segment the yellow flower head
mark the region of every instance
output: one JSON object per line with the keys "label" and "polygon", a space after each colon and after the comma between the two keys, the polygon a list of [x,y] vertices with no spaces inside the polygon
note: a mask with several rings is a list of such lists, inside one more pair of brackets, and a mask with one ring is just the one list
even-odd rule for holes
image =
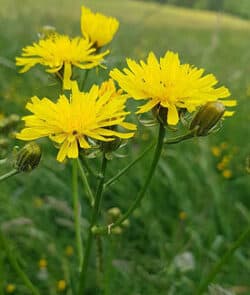
{"label": "yellow flower head", "polygon": [[74,254],[74,248],[70,245],[69,245],[65,248],[65,252],[66,256],[70,257],[71,256]]}
{"label": "yellow flower head", "polygon": [[46,259],[43,258],[39,260],[38,265],[40,269],[44,269],[48,267],[47,266],[48,264]]}
{"label": "yellow flower head", "polygon": [[60,291],[64,291],[65,290],[67,285],[65,280],[59,280],[57,283],[57,290]]}
{"label": "yellow flower head", "polygon": [[[148,111],[157,105],[160,105],[168,110],[167,123],[171,125],[176,125],[179,120],[179,109],[185,109],[189,112],[193,112],[199,107],[209,102],[230,96],[229,90],[225,87],[213,88],[217,83],[215,76],[211,74],[203,76],[204,69],[199,69],[188,64],[181,64],[179,58],[178,54],[169,51],[158,61],[153,52],[148,55],[147,62],[141,61],[137,63],[133,60],[127,59],[128,68],[123,69],[123,72],[117,69],[111,71],[110,76],[119,83],[120,87],[128,93],[132,97],[137,100],[148,99],[147,103],[141,107],[138,113],[143,113]],[[236,106],[236,100],[223,100],[222,103],[226,106]],[[226,115],[232,115],[234,112],[225,112]]]}
{"label": "yellow flower head", "polygon": [[221,149],[217,146],[213,146],[211,149],[212,154],[216,157],[219,157],[221,154]]}
{"label": "yellow flower head", "polygon": [[77,158],[79,147],[86,149],[91,148],[91,143],[90,138],[104,142],[114,140],[116,137],[125,139],[130,138],[134,135],[134,132],[123,133],[115,130],[118,126],[131,130],[136,130],[136,126],[130,123],[124,122],[126,116],[130,113],[125,111],[125,103],[128,96],[118,94],[114,97],[114,91],[108,91],[100,95],[100,88],[94,84],[88,93],[80,92],[76,82],[72,82],[72,93],[69,100],[65,95],[61,95],[56,103],[53,102],[47,98],[40,99],[37,97],[32,97],[30,102],[25,107],[34,114],[22,118],[25,122],[25,127],[17,136],[19,139],[28,141],[48,136],[53,141],[60,145],[60,149],[56,159],[61,162],[66,158]]}
{"label": "yellow flower head", "polygon": [[[117,90],[113,79],[109,79],[109,80],[103,82],[100,87],[99,90],[99,94],[100,96],[104,94],[106,92],[112,92],[111,97],[116,97],[117,95],[121,95],[123,93],[122,89],[119,89]],[[123,96],[125,97],[126,100],[127,98],[127,96]]]}
{"label": "yellow flower head", "polygon": [[83,36],[90,39],[93,44],[98,48],[103,46],[109,43],[113,38],[119,27],[119,23],[118,20],[112,17],[108,17],[102,14],[98,13],[94,13],[89,9],[83,6],[82,5],[81,24],[81,28]]}
{"label": "yellow flower head", "polygon": [[222,171],[222,174],[225,179],[230,179],[232,176],[233,175],[231,170],[230,169],[226,169]]}
{"label": "yellow flower head", "polygon": [[64,89],[70,89],[70,78],[72,74],[72,65],[73,65],[81,69],[89,69],[99,65],[103,60],[104,56],[108,54],[109,50],[99,54],[95,54],[96,49],[92,46],[93,44],[88,39],[84,39],[79,37],[71,38],[65,35],[51,34],[47,38],[39,40],[38,43],[33,43],[33,45],[23,48],[22,56],[16,58],[16,65],[24,67],[20,71],[20,73],[24,73],[37,64],[40,64],[48,68],[46,72],[53,73],[57,73],[63,69],[63,83]]}
{"label": "yellow flower head", "polygon": [[16,286],[13,284],[8,284],[6,287],[6,293],[12,294],[10,293],[12,293],[16,290]]}

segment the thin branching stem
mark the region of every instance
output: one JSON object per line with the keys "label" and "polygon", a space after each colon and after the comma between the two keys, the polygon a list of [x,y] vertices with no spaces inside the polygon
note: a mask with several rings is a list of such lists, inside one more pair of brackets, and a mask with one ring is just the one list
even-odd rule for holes
{"label": "thin branching stem", "polygon": [[160,157],[163,146],[164,139],[165,133],[165,128],[163,124],[160,124],[157,144],[155,148],[153,159],[147,176],[144,184],[142,188],[134,202],[131,205],[125,214],[120,217],[116,222],[107,226],[101,227],[93,227],[92,231],[93,231],[94,234],[107,234],[111,233],[112,229],[113,228],[121,225],[133,212],[140,204],[145,195],[145,194],[150,183]]}
{"label": "thin branching stem", "polygon": [[89,200],[92,207],[94,206],[94,196],[89,184],[87,177],[81,163],[80,159],[77,159],[78,169],[79,167],[80,174],[83,184],[83,185],[86,189]]}
{"label": "thin branching stem", "polygon": [[93,234],[92,229],[95,225],[96,224],[102,198],[103,189],[104,185],[105,174],[107,165],[107,160],[104,153],[103,152],[102,166],[101,164],[100,174],[102,177],[99,181],[99,182],[95,196],[95,201],[92,213],[88,234],[84,256],[84,258],[81,271],[79,280],[79,284],[78,295],[82,295],[85,294],[86,280],[87,270],[90,256],[93,242]]}
{"label": "thin branching stem", "polygon": [[72,194],[73,200],[74,220],[76,240],[77,249],[79,261],[79,269],[82,264],[83,258],[83,250],[81,232],[80,213],[79,193],[78,190],[78,164],[77,159],[73,159],[72,162]]}
{"label": "thin branching stem", "polygon": [[155,143],[153,143],[145,149],[141,154],[125,167],[121,170],[114,176],[107,181],[104,185],[105,189],[120,178],[122,176],[131,168],[147,154],[155,145]]}
{"label": "thin branching stem", "polygon": [[0,177],[0,182],[7,179],[8,178],[15,175],[19,173],[19,171],[15,169],[14,169],[9,172],[1,176]]}

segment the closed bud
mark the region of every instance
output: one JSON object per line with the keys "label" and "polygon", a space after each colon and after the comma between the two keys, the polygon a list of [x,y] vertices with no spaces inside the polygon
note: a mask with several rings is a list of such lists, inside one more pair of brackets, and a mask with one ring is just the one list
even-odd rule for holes
{"label": "closed bud", "polygon": [[14,165],[16,170],[17,169],[20,172],[28,172],[36,168],[38,165],[40,161],[41,157],[41,150],[39,146],[39,145],[34,142],[31,142],[27,144],[17,153],[15,163]]}
{"label": "closed bud", "polygon": [[108,215],[111,217],[118,218],[121,214],[121,210],[117,207],[113,207],[108,210]]}
{"label": "closed bud", "polygon": [[196,129],[196,135],[199,136],[204,136],[208,135],[209,131],[217,124],[222,117],[225,111],[225,107],[224,106],[221,102],[215,101],[213,102],[209,102],[200,108],[200,109],[194,117],[190,125],[190,130],[192,130]]}

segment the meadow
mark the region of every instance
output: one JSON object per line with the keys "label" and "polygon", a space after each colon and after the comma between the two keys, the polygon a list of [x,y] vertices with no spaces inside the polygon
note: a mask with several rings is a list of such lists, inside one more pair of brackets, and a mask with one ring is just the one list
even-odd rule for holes
{"label": "meadow", "polygon": [[[238,103],[233,117],[224,120],[220,130],[208,136],[191,139],[176,145],[165,145],[161,159],[145,198],[140,206],[129,219],[129,224],[116,234],[103,238],[104,273],[96,276],[95,267],[96,262],[93,252],[88,274],[87,294],[149,295],[160,294],[193,295],[211,269],[250,223],[250,184],[249,180],[250,160],[250,109],[249,105],[250,87],[250,21],[227,15],[129,0],[85,0],[83,4],[94,10],[116,17],[120,22],[120,28],[111,45],[111,53],[107,58],[107,69],[92,70],[85,87],[89,89],[92,83],[100,83],[108,77],[108,71],[115,67],[121,68],[125,66],[125,58],[144,59],[151,50],[161,57],[168,50],[178,52],[183,63],[189,63],[206,69],[206,73],[214,73],[222,85],[226,85]],[[0,183],[0,225],[11,244],[11,251],[42,295],[74,294],[76,286],[75,278],[78,271],[71,194],[71,166],[56,162],[56,150],[48,139],[39,140],[43,153],[41,163],[33,172],[20,174]],[[45,24],[53,26],[60,32],[75,36],[80,34],[80,8],[84,1],[74,0],[34,1],[0,0],[0,15],[1,21],[0,36],[0,112],[6,116],[12,114],[25,115],[25,103],[32,95],[54,97],[58,90],[56,82],[38,66],[24,74],[19,74],[15,64],[15,57],[19,56],[23,47],[37,40],[37,34]],[[213,283],[229,291],[219,291],[219,287],[211,286],[208,294],[250,294],[250,239],[249,236],[228,260],[216,276]],[[105,211],[116,206],[124,213],[133,200],[145,177],[150,159],[150,152],[128,173],[110,186],[103,198],[103,207]],[[156,128],[142,125],[134,115],[133,121],[140,126],[131,144],[118,151],[123,156],[111,161],[107,173],[108,178],[113,176],[139,154],[156,136]],[[5,252],[0,248],[0,295],[11,293],[18,295],[30,294],[10,265]],[[82,209],[82,234],[85,241],[90,212],[85,190],[82,186],[80,190]],[[224,156],[230,158],[227,168],[229,175],[218,168]],[[24,143],[12,138],[7,148],[11,159],[13,147]],[[97,168],[100,162],[100,158],[88,160],[91,166]],[[102,213],[101,222],[106,223],[109,217],[107,213]],[[12,290],[7,288],[11,283],[16,287]],[[95,187],[96,183],[92,179],[91,186]],[[170,131],[167,137],[175,133]]]}

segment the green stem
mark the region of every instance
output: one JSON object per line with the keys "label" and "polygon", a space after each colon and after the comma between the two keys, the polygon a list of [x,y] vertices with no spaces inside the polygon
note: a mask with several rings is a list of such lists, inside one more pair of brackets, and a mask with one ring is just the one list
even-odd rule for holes
{"label": "green stem", "polygon": [[221,258],[214,266],[206,277],[206,278],[201,284],[195,294],[195,295],[199,295],[204,294],[208,286],[214,279],[221,269],[225,264],[231,258],[234,253],[243,243],[246,240],[250,233],[250,226],[247,227],[247,228],[232,245],[227,251]]}
{"label": "green stem", "polygon": [[77,159],[78,169],[79,167],[81,177],[82,179],[83,184],[86,189],[89,200],[92,207],[94,206],[94,196],[91,189],[86,175],[81,163],[80,159]]}
{"label": "green stem", "polygon": [[84,86],[86,81],[88,77],[89,71],[91,70],[86,69],[83,77],[81,81],[80,82],[80,91],[83,91],[84,90]]}
{"label": "green stem", "polygon": [[7,162],[7,158],[3,159],[0,160],[0,165],[5,164]]}
{"label": "green stem", "polygon": [[115,222],[114,223],[107,226],[101,227],[93,227],[92,231],[93,231],[94,234],[108,234],[111,232],[111,228],[113,228],[121,225],[131,214],[140,204],[145,194],[150,183],[155,170],[160,157],[163,145],[163,142],[165,134],[165,129],[163,124],[160,124],[159,129],[158,139],[153,158],[149,171],[144,184],[136,199],[135,200],[124,215],[123,215]]}
{"label": "green stem", "polygon": [[83,258],[83,254],[82,240],[81,233],[80,214],[80,208],[78,192],[78,164],[77,159],[73,159],[72,164],[72,192],[73,200],[74,220],[76,238],[76,241],[77,249],[79,260],[79,268],[82,264]]}
{"label": "green stem", "polygon": [[92,175],[97,178],[101,178],[99,174],[92,169],[89,165],[88,162],[84,156],[82,156],[81,159],[83,163],[84,167],[85,169],[86,167],[87,172],[91,175]]}
{"label": "green stem", "polygon": [[194,136],[194,131],[192,130],[187,133],[183,135],[177,137],[164,140],[164,144],[176,144],[182,141],[193,138]]}
{"label": "green stem", "polygon": [[107,187],[113,183],[117,180],[123,175],[132,167],[140,160],[154,147],[155,143],[153,143],[148,147],[135,159],[129,164],[120,171],[113,177],[106,182],[105,182],[104,186]]}
{"label": "green stem", "polygon": [[9,172],[1,176],[0,177],[0,182],[8,178],[17,174],[18,172],[19,174],[19,171],[15,169],[14,169]]}
{"label": "green stem", "polygon": [[87,269],[91,252],[91,250],[93,242],[93,236],[92,229],[93,227],[96,223],[99,211],[102,198],[103,189],[104,185],[104,181],[107,163],[107,159],[106,158],[104,153],[101,167],[100,174],[102,177],[99,181],[99,182],[95,196],[95,201],[93,209],[89,228],[84,258],[80,275],[79,282],[79,289],[77,294],[79,295],[83,295],[84,293],[86,282]]}
{"label": "green stem", "polygon": [[39,291],[37,289],[32,283],[19,265],[17,261],[15,256],[14,256],[13,252],[3,234],[0,229],[0,242],[2,245],[2,246],[6,252],[6,254],[11,265],[16,272],[19,277],[30,291],[34,295],[40,295]]}

